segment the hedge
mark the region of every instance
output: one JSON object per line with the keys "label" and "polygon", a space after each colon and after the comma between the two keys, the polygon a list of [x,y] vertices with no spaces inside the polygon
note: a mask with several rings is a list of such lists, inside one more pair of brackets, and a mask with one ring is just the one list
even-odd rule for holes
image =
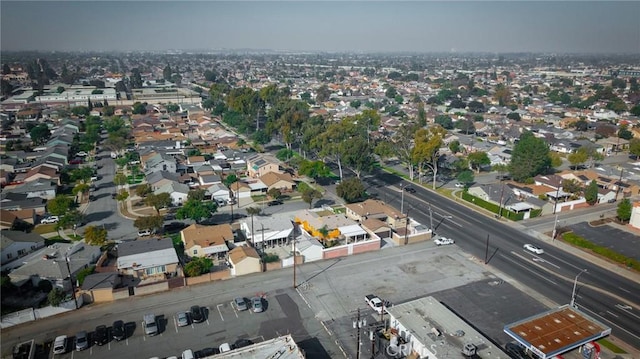
{"label": "hedge", "polygon": [[[494,203],[486,201],[478,197],[471,195],[467,191],[463,191],[462,196],[463,199],[469,202],[471,202],[478,206],[486,209],[494,213],[498,214],[500,213],[502,217],[504,217],[510,220],[518,221],[524,219],[524,212],[518,213],[513,212],[507,209],[503,206],[500,211],[500,206]],[[540,210],[537,211],[541,212]],[[533,218],[533,212],[532,215]]]}
{"label": "hedge", "polygon": [[609,248],[596,245],[584,238],[571,232],[562,234],[563,240],[578,247],[588,249],[600,255],[613,261],[624,265],[635,270],[640,270],[640,261],[627,257],[624,255],[616,252]]}

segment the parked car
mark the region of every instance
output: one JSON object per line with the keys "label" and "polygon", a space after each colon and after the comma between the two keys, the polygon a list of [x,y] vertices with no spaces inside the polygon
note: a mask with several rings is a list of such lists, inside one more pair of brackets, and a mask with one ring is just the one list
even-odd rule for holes
{"label": "parked car", "polygon": [[76,156],[84,157],[89,155],[88,154],[88,153],[84,152],[86,151],[81,151],[77,153],[76,152]]}
{"label": "parked car", "polygon": [[180,312],[178,313],[177,314],[177,324],[180,328],[181,327],[189,325],[189,320],[188,316],[186,312]]}
{"label": "parked car", "polygon": [[188,349],[182,352],[181,359],[194,359],[195,357],[194,352],[190,349]]}
{"label": "parked car", "polygon": [[77,351],[81,351],[86,349],[89,347],[88,336],[86,331],[81,331],[76,334],[76,349]]}
{"label": "parked car", "polygon": [[151,231],[149,230],[140,230],[142,231],[138,231],[138,236],[140,237],[149,236],[151,235]]}
{"label": "parked car", "polygon": [[254,344],[251,340],[243,338],[236,340],[231,346],[232,349],[236,349],[246,347]]}
{"label": "parked car", "polygon": [[205,358],[213,355],[220,354],[220,350],[217,348],[205,348],[203,349],[195,352],[196,359],[197,358]]}
{"label": "parked car", "polygon": [[263,311],[262,300],[260,297],[255,297],[251,300],[253,312],[258,313]]}
{"label": "parked car", "polygon": [[199,306],[195,305],[190,308],[190,314],[191,320],[195,323],[199,323],[204,322],[205,318],[203,310],[204,309]]}
{"label": "parked car", "polygon": [[165,232],[169,232],[169,233],[181,231],[183,229],[187,227],[187,225],[181,222],[172,222],[163,226],[163,231]]}
{"label": "parked car", "polygon": [[267,203],[268,206],[272,206],[281,205],[284,203],[282,200],[272,200]]}
{"label": "parked car", "polygon": [[66,335],[62,335],[55,338],[53,346],[53,353],[56,354],[63,354],[67,352],[67,337]]}
{"label": "parked car", "polygon": [[156,320],[156,316],[153,314],[145,314],[143,317],[143,323],[144,331],[146,335],[153,336],[158,334],[158,326]]}
{"label": "parked car", "polygon": [[439,237],[434,240],[434,243],[439,246],[442,245],[446,245],[453,244],[455,243],[453,239],[448,238],[444,237]]}
{"label": "parked car", "polygon": [[47,224],[56,223],[59,221],[59,217],[57,216],[48,216],[50,217],[43,218],[41,221],[42,224]]}
{"label": "parked car", "polygon": [[94,340],[94,344],[101,346],[107,343],[108,342],[108,338],[107,327],[104,325],[100,325],[96,327],[95,332]]}
{"label": "parked car", "polygon": [[238,297],[234,299],[234,302],[237,310],[239,311],[243,311],[248,309],[248,307],[245,298],[241,297]]}
{"label": "parked car", "polygon": [[124,322],[120,320],[116,320],[113,324],[112,331],[112,338],[118,341],[125,339],[126,333],[124,325]]}
{"label": "parked car", "polygon": [[219,348],[220,353],[222,353],[227,352],[231,350],[231,346],[228,343],[224,343],[220,345]]}
{"label": "parked car", "polygon": [[526,244],[523,246],[525,250],[526,250],[539,255],[544,253],[544,250],[541,248],[531,244]]}
{"label": "parked car", "polygon": [[457,188],[464,188],[465,185],[459,182],[458,182],[453,185]]}

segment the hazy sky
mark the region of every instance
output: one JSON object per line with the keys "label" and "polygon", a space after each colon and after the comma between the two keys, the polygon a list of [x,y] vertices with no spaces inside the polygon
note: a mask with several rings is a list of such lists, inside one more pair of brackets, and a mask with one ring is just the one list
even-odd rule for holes
{"label": "hazy sky", "polygon": [[299,51],[380,52],[408,51],[419,52],[521,52],[640,53],[640,1],[606,2],[575,1],[561,2],[497,1],[445,2],[423,1],[259,1],[255,2],[241,1],[136,1],[2,1],[0,5],[1,21],[1,50],[7,50],[112,51],[184,49],[266,49]]}

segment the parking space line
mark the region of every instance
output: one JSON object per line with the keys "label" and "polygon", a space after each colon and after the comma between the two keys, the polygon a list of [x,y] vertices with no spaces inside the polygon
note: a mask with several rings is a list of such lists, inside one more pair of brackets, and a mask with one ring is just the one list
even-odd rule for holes
{"label": "parking space line", "polygon": [[176,333],[178,333],[178,328],[177,321],[175,315],[171,316],[173,317],[173,320]]}
{"label": "parking space line", "polygon": [[220,307],[224,304],[219,304],[216,306],[220,316],[222,320],[223,322],[224,320],[224,318],[220,309]]}
{"label": "parking space line", "polygon": [[111,350],[110,346],[111,342],[110,340],[108,343],[108,350]]}
{"label": "parking space line", "polygon": [[92,347],[91,345],[90,350],[89,352],[91,356],[92,354],[93,346]]}
{"label": "parking space line", "polygon": [[205,307],[206,309],[206,322],[209,327],[210,325],[209,317],[210,311],[209,307]]}
{"label": "parking space line", "polygon": [[129,345],[128,338],[126,338],[125,340],[127,347]]}
{"label": "parking space line", "polygon": [[233,301],[229,303],[231,304],[230,305],[234,312],[234,313],[238,319],[238,314]]}

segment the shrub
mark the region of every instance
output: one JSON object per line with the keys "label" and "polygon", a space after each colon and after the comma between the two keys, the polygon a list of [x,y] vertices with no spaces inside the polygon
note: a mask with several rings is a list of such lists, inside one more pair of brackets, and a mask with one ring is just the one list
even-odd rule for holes
{"label": "shrub", "polygon": [[276,254],[266,253],[263,258],[263,261],[266,263],[271,263],[276,262],[280,260],[279,256]]}

